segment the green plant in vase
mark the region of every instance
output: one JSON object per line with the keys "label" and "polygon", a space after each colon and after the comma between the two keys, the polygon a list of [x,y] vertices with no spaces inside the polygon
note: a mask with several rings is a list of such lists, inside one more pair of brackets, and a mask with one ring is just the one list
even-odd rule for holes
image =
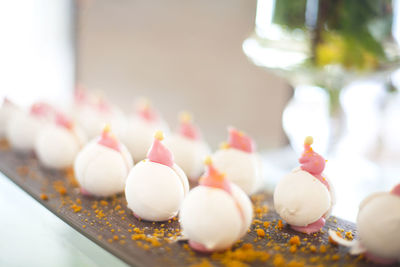
{"label": "green plant in vase", "polygon": [[347,84],[358,79],[375,75],[385,76],[394,70],[399,64],[400,54],[396,40],[400,34],[400,24],[397,20],[398,9],[397,1],[385,0],[360,0],[258,0],[255,31],[243,44],[243,49],[246,55],[257,65],[265,67],[286,78],[295,88],[303,85],[316,86],[323,88],[329,94],[330,110],[332,115],[340,113],[339,97],[341,89]]}
{"label": "green plant in vase", "polygon": [[[307,79],[310,84],[318,85],[329,91],[341,89],[346,82],[370,73],[391,70],[399,63],[399,52],[393,36],[393,18],[396,11],[394,2],[390,0],[366,0],[362,1],[354,0],[275,0],[259,0],[257,9],[256,31],[244,44],[244,52],[258,64],[274,70],[288,78],[296,86],[304,78],[298,79],[299,75],[311,76]],[[303,58],[286,66],[275,68],[271,58],[264,60],[256,55],[261,49],[282,50],[278,53],[289,53],[296,51],[303,54]],[[257,44],[259,49],[254,49]],[[332,96],[337,94],[330,92]]]}

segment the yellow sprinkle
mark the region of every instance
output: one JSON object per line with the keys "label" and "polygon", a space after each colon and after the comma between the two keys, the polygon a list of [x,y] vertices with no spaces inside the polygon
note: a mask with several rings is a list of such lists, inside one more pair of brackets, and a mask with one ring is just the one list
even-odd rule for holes
{"label": "yellow sprinkle", "polygon": [[307,136],[305,139],[304,144],[308,145],[312,145],[313,143],[313,138],[311,136]]}
{"label": "yellow sprinkle", "polygon": [[220,149],[226,149],[230,148],[230,145],[226,142],[222,142],[220,145]]}
{"label": "yellow sprinkle", "polygon": [[111,131],[111,128],[109,124],[105,124],[103,128],[103,132],[106,132],[107,133]]}
{"label": "yellow sprinkle", "polygon": [[143,97],[139,99],[138,98],[137,104],[137,108],[138,106],[139,110],[146,110],[150,108],[150,103],[149,99],[148,99],[144,97]]}
{"label": "yellow sprinkle", "polygon": [[159,131],[156,131],[154,137],[160,141],[162,141],[164,138],[163,132],[161,130],[157,130]]}
{"label": "yellow sprinkle", "polygon": [[204,161],[204,164],[208,166],[212,164],[212,160],[211,156],[207,156]]}
{"label": "yellow sprinkle", "polygon": [[350,240],[353,240],[353,235],[351,231],[349,231],[345,233],[345,237]]}
{"label": "yellow sprinkle", "polygon": [[180,113],[179,118],[181,122],[185,123],[190,122],[192,121],[192,117],[193,117],[189,112],[185,111],[184,111]]}

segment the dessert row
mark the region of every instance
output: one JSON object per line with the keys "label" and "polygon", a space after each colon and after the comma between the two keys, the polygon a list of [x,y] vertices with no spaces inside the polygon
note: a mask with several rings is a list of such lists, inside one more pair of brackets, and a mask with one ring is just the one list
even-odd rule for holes
{"label": "dessert row", "polygon": [[[26,111],[5,99],[0,110],[0,138],[5,138],[13,149],[21,153],[35,153],[42,165],[48,168],[63,169],[72,166],[83,196],[108,197],[123,192],[134,216],[149,221],[166,221],[178,215],[183,232],[183,237],[194,250],[205,252],[225,250],[246,234],[253,219],[253,206],[248,196],[262,189],[263,183],[260,156],[256,153],[254,141],[244,133],[233,128],[228,128],[228,140],[210,156],[211,151],[188,112],[180,114],[179,129],[169,135],[168,125],[147,101],[141,100],[135,105],[135,112],[127,117],[116,107],[108,103],[104,99],[77,89],[72,107],[68,112],[63,112],[48,103],[42,102],[35,103]],[[332,183],[323,172],[327,161],[312,149],[313,138],[307,137],[304,143],[304,151],[299,160],[300,166],[281,179],[274,190],[274,204],[276,212],[296,231],[308,234],[320,232],[335,203],[335,196]],[[359,241],[342,240],[334,231],[330,231],[331,238],[339,244],[350,247],[350,254],[364,254],[377,263],[392,263],[400,260],[400,183],[392,191],[373,194],[361,203],[357,221]],[[189,181],[199,184],[189,191]]]}

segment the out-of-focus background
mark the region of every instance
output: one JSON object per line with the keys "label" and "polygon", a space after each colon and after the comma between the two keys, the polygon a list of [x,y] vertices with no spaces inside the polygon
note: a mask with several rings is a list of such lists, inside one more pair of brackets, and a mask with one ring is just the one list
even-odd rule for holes
{"label": "out-of-focus background", "polygon": [[78,1],[77,48],[77,76],[79,81],[89,88],[101,90],[115,102],[127,111],[133,111],[133,98],[139,96],[147,96],[153,101],[155,106],[162,111],[162,115],[173,125],[177,125],[177,113],[183,109],[191,111],[202,128],[207,138],[214,146],[226,138],[226,126],[232,125],[244,130],[253,136],[261,148],[281,147],[286,140],[281,127],[281,114],[292,93],[288,85],[282,80],[251,63],[242,50],[242,43],[254,29],[256,0],[209,1],[136,1],[116,0]]}
{"label": "out-of-focus background", "polygon": [[76,77],[78,82],[93,91],[100,92],[127,112],[132,112],[134,99],[140,96],[146,96],[170,123],[176,126],[178,112],[185,110],[191,111],[211,144],[216,146],[226,138],[226,127],[232,125],[244,130],[253,136],[261,148],[279,147],[287,142],[281,126],[281,114],[292,93],[286,82],[251,63],[241,49],[243,41],[253,31],[256,9],[256,1],[204,1],[200,2],[129,1],[81,0],[76,2],[67,0],[53,1],[26,1],[25,9],[20,9],[21,1],[7,1],[2,9],[1,25],[4,29],[1,70],[10,74],[2,78],[2,94],[25,104],[41,98],[69,101],[74,87],[73,81]]}

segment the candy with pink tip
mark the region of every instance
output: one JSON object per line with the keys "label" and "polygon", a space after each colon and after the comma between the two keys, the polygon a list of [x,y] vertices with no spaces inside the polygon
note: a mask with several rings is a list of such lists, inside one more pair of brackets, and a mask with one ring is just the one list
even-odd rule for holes
{"label": "candy with pink tip", "polygon": [[329,230],[330,237],[339,244],[345,246],[350,247],[350,254],[355,255],[365,253],[366,258],[379,264],[394,264],[400,261],[400,183],[389,192],[381,192],[373,194],[368,197],[361,203],[357,219],[357,230],[358,240],[349,241],[337,236],[335,231]]}
{"label": "candy with pink tip", "polygon": [[112,133],[110,128],[107,124],[100,136],[94,139],[86,145],[83,148],[78,154],[74,163],[74,170],[76,178],[81,187],[81,192],[88,195],[103,197],[111,196],[123,192],[128,174],[133,165],[133,161],[131,156],[126,147],[118,141],[116,137]]}
{"label": "candy with pink tip", "polygon": [[46,124],[38,134],[35,144],[35,152],[40,162],[45,166],[49,168],[60,169],[72,166],[76,156],[79,151],[86,142],[86,136],[83,131],[76,125],[65,115],[57,111],[54,118],[54,121]]}
{"label": "candy with pink tip", "polygon": [[172,153],[162,144],[163,136],[162,131],[157,131],[152,145],[148,153],[147,158],[138,163],[130,172],[126,183],[125,194],[128,206],[133,212],[135,216],[150,221],[166,221],[176,216],[184,198],[189,190],[188,180],[185,174],[179,166],[174,161]]}
{"label": "candy with pink tip", "polygon": [[185,112],[180,115],[180,124],[178,132],[165,139],[165,144],[170,150],[173,153],[175,161],[182,169],[188,177],[190,179],[194,181],[198,179],[204,171],[204,167],[203,162],[205,157],[210,154],[210,149],[207,143],[204,141],[198,128],[193,124],[191,115]]}
{"label": "candy with pink tip", "polygon": [[223,144],[219,150],[214,153],[212,157],[215,167],[226,174],[227,179],[237,185],[249,195],[259,191],[263,184],[262,175],[262,166],[259,154],[255,150],[255,145],[253,140],[245,134],[233,128],[228,128],[229,135],[228,142]]}
{"label": "candy with pink tip", "polygon": [[6,132],[6,137],[9,142],[11,147],[21,152],[28,152],[33,151],[36,140],[38,134],[44,127],[46,123],[53,121],[56,113],[55,109],[50,105],[46,103],[42,102],[37,102],[31,106],[29,111],[21,111],[16,113],[10,120],[7,125]]}
{"label": "candy with pink tip", "polygon": [[157,111],[153,108],[148,100],[143,98],[138,100],[135,104],[135,113],[128,118],[128,122],[126,132],[124,136],[123,140],[126,145],[131,153],[135,161],[137,162],[146,158],[146,155],[153,142],[153,135],[157,130],[161,130],[166,133],[170,132],[167,124],[160,116]]}
{"label": "candy with pink tip", "polygon": [[124,135],[126,128],[126,119],[122,111],[117,107],[107,102],[102,95],[91,94],[82,88],[78,86],[75,92],[73,112],[73,116],[75,120],[81,127],[89,138],[91,139],[97,136],[101,131],[104,125],[107,124],[111,126],[116,136],[120,138]]}
{"label": "candy with pink tip", "polygon": [[3,101],[2,105],[0,108],[0,139],[2,139],[6,137],[6,129],[9,122],[15,114],[17,114],[20,110],[16,105],[6,98]]}
{"label": "candy with pink tip", "polygon": [[325,159],[314,151],[311,146],[313,142],[312,137],[306,137],[304,145],[304,151],[299,161],[301,166],[295,169],[290,173],[281,179],[277,185],[274,192],[274,205],[276,211],[294,230],[308,234],[320,231],[325,224],[326,219],[330,216],[331,210],[335,202],[335,198],[332,185],[329,180],[323,172],[325,165]]}
{"label": "candy with pink tip", "polygon": [[251,201],[244,191],[237,186],[226,179],[225,175],[221,173],[214,167],[210,157],[206,161],[207,169],[205,175],[199,181],[199,185],[190,191],[188,195],[183,202],[180,213],[180,221],[184,238],[188,239],[191,248],[200,252],[209,252],[225,250],[229,248],[237,241],[246,234],[252,220],[253,212]]}

